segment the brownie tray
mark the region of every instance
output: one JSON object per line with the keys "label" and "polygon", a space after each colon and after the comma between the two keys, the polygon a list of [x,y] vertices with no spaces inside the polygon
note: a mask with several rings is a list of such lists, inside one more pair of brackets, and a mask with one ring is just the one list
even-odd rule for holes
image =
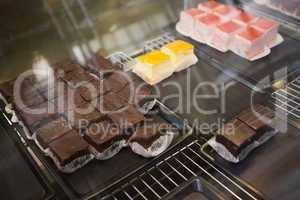
{"label": "brownie tray", "polygon": [[[33,141],[26,138],[23,128],[18,124],[14,124],[8,121],[8,124],[11,123],[16,133],[14,134],[20,134],[34,153],[44,166],[49,174],[51,175],[64,191],[70,199],[89,199],[96,196],[96,194],[100,194],[107,188],[147,165],[148,163],[153,162],[161,156],[153,158],[144,158],[136,154],[129,148],[123,148],[119,153],[109,160],[101,161],[94,160],[82,168],[71,174],[65,174],[59,171],[51,159],[42,152]],[[192,129],[178,116],[157,100],[154,100],[150,110],[146,116],[146,118],[151,119],[155,122],[163,122],[172,125],[175,129],[177,133],[174,138],[171,144],[166,151],[168,151],[174,147],[188,136],[192,134]],[[1,110],[5,113],[4,109]]]}

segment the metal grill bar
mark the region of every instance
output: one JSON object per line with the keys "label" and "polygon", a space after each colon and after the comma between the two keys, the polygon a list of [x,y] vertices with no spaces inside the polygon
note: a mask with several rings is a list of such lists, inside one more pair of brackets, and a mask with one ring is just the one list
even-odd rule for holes
{"label": "metal grill bar", "polygon": [[146,173],[157,183],[159,183],[157,184],[161,187],[168,193],[171,192],[167,189],[166,188],[162,183],[161,183],[153,176],[149,173]]}
{"label": "metal grill bar", "polygon": [[114,196],[111,197],[115,200],[119,200]]}
{"label": "metal grill bar", "polygon": [[123,71],[127,71],[131,70],[134,65],[136,64],[136,60],[131,57],[123,52],[116,52],[108,56],[108,59],[110,59],[112,63],[117,64],[121,67]]}
{"label": "metal grill bar", "polygon": [[157,197],[159,198],[157,199],[161,199],[161,196],[156,193],[153,189],[153,188],[150,187],[144,180],[140,178],[139,180],[141,180],[144,185]]}
{"label": "metal grill bar", "polygon": [[124,189],[123,193],[131,200],[133,200],[133,199]]}
{"label": "metal grill bar", "polygon": [[288,99],[282,100],[279,98],[275,98],[273,99],[276,101],[275,105],[276,103],[279,107],[280,104],[281,108],[283,106],[285,106],[285,107],[281,109],[284,109],[288,112],[290,112],[296,109],[297,104],[292,101],[292,104]]}
{"label": "metal grill bar", "polygon": [[[235,192],[239,190],[245,194],[253,200],[257,200],[257,198],[255,197],[237,183],[222,172],[218,169],[201,155],[201,153],[194,149],[203,146],[196,140],[165,159],[153,167],[142,174],[134,180],[139,180],[143,186],[142,190],[139,190],[131,180],[128,184],[135,190],[136,194],[135,196],[129,195],[126,191],[122,191],[130,200],[135,199],[138,197],[142,197],[145,200],[149,199],[144,195],[147,191],[150,192],[159,199],[161,199],[166,195],[170,193],[174,189],[167,189],[166,185],[163,184],[162,180],[165,178],[175,185],[173,186],[180,186],[170,176],[171,174],[182,178],[183,180],[188,181],[188,178],[186,177],[174,167],[178,165],[171,165],[171,158],[179,164],[178,167],[182,166],[186,170],[194,176],[196,176],[201,172],[205,174],[213,181],[219,185],[236,199],[240,200],[244,199],[239,195],[243,194]],[[153,186],[158,186],[168,193],[161,196],[155,191]],[[153,169],[155,169],[164,176],[159,178],[151,174],[151,170],[154,173]],[[153,183],[147,183],[142,177],[143,175],[147,175],[151,178],[148,181],[153,179]],[[171,171],[167,173],[163,170],[164,166],[161,164],[164,164],[166,168],[164,169],[170,168]],[[210,167],[208,168],[214,170],[214,175],[206,169],[205,166]],[[196,156],[196,160],[187,155],[189,154]],[[230,188],[229,189],[230,185],[235,186],[235,188]],[[225,184],[226,182],[231,184],[229,185]],[[195,170],[199,168],[199,171]]]}
{"label": "metal grill bar", "polygon": [[296,96],[293,94],[287,91],[291,89],[290,88],[289,86],[287,89],[280,90],[275,92],[276,95],[280,95],[286,97],[287,96],[291,96],[291,98],[296,98],[294,99],[290,99],[292,100],[298,104],[300,103],[295,101],[300,100],[300,98],[297,96]]}
{"label": "metal grill bar", "polygon": [[166,44],[167,44],[175,40],[175,38],[171,33],[167,33],[163,35],[152,40],[146,42],[144,48],[146,52],[151,51],[160,49],[160,48]]}
{"label": "metal grill bar", "polygon": [[[216,182],[224,188],[231,194],[237,198],[237,199],[242,200],[242,198],[241,198],[236,194],[232,191],[226,186],[218,180],[206,170],[198,164],[196,162],[192,162],[198,167],[206,174]],[[202,157],[198,155],[200,154],[198,154],[193,150],[189,147],[187,148],[189,149],[196,155],[201,158]],[[192,159],[188,157],[187,157],[191,162],[192,160]]]}
{"label": "metal grill bar", "polygon": [[[281,92],[277,92],[272,94],[272,98],[276,99],[274,100],[278,100],[280,101],[281,99],[281,102],[291,102],[295,104],[296,105],[298,105],[298,102],[294,101],[294,100],[287,97],[287,95],[281,93]],[[294,105],[293,107],[295,107]]]}
{"label": "metal grill bar", "polygon": [[161,170],[162,169],[157,168],[163,175],[177,187],[179,186],[174,180],[169,177],[166,173]]}
{"label": "metal grill bar", "polygon": [[[300,86],[298,84],[300,83],[297,79],[297,81],[293,82],[291,82],[291,86],[292,85],[300,89]],[[295,82],[299,83],[297,84],[295,84]]]}
{"label": "metal grill bar", "polygon": [[145,200],[148,200],[142,193],[141,191],[137,189],[135,185],[132,185],[133,188],[138,194],[139,195]]}
{"label": "metal grill bar", "polygon": [[12,123],[9,118],[8,118],[4,112],[2,112],[3,115],[9,124],[10,125],[12,125]]}
{"label": "metal grill bar", "polygon": [[292,112],[293,111],[295,110],[290,111],[292,110],[287,110],[286,107],[281,107],[283,106],[274,103],[275,107],[279,108],[281,110],[285,112],[281,114],[287,115],[290,114],[297,118],[300,118],[297,116],[300,116]]}
{"label": "metal grill bar", "polygon": [[181,177],[186,181],[189,180],[183,175],[176,169],[166,161],[164,162],[174,171]]}
{"label": "metal grill bar", "polygon": [[197,174],[195,173],[185,165],[180,161],[176,158],[174,158],[175,160],[187,170],[194,176],[197,176]]}
{"label": "metal grill bar", "polygon": [[272,95],[271,95],[273,99],[272,104],[273,102],[274,106],[283,111],[285,112],[283,113],[289,114],[297,118],[298,119],[300,119],[300,77],[297,77],[292,81],[288,83],[284,89],[280,89],[272,93]]}
{"label": "metal grill bar", "polygon": [[[197,154],[194,150],[193,153],[194,153],[203,161],[215,170],[221,175],[229,181],[239,189],[249,196],[250,197],[255,200],[256,200],[258,199],[251,194],[238,184],[235,182],[225,174],[218,169],[208,161],[199,154]],[[194,144],[197,144],[201,149],[201,144],[199,144],[199,141],[195,141]],[[192,150],[191,147],[193,143],[189,145],[188,144],[188,148]]]}
{"label": "metal grill bar", "polygon": [[[300,91],[299,92],[300,89],[300,88],[299,86],[294,84],[293,82],[291,85],[289,85],[289,89],[294,91],[295,92],[300,95]],[[299,90],[294,89],[294,88],[290,86],[295,86]]]}

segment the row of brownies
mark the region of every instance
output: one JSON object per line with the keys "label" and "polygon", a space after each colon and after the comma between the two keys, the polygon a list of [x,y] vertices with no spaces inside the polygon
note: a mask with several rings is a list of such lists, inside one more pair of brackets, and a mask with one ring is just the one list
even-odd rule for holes
{"label": "row of brownies", "polygon": [[279,23],[270,19],[263,17],[259,17],[251,13],[245,12],[232,6],[222,4],[216,1],[209,1],[199,4],[197,8],[192,8],[182,11],[180,15],[180,19],[176,27],[177,31],[184,35],[188,36],[197,41],[208,45],[222,52],[226,52],[229,50],[240,56],[252,61],[260,58],[269,54],[271,48],[281,43],[284,39],[278,34]]}
{"label": "row of brownies", "polygon": [[277,134],[278,131],[274,128],[275,119],[275,114],[269,107],[259,104],[253,106],[251,109],[247,109],[243,111],[237,116],[226,124],[216,132],[216,137],[211,138],[208,144],[222,157],[226,160],[235,163],[239,162],[246,158],[249,153],[254,149],[262,145],[270,139]]}
{"label": "row of brownies", "polygon": [[148,123],[145,117],[145,113],[141,112],[138,107],[151,93],[151,86],[144,84],[140,85],[137,80],[130,78],[116,67],[111,62],[100,55],[96,55],[87,64],[86,69],[73,61],[65,61],[54,64],[49,68],[46,76],[36,76],[34,73],[20,80],[20,78],[0,84],[0,91],[6,102],[12,104],[12,109],[16,116],[18,123],[22,125],[25,130],[27,138],[35,141],[38,146],[46,155],[51,157],[60,171],[67,173],[71,173],[83,166],[91,160],[95,158],[100,160],[104,160],[110,158],[120,151],[123,146],[130,145],[133,151],[143,156],[148,156],[147,151],[155,141],[159,139],[164,130],[168,129],[167,124],[150,122]]}

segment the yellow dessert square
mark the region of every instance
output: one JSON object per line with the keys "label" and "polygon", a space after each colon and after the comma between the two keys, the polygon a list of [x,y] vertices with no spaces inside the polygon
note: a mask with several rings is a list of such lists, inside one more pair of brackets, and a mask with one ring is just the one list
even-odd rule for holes
{"label": "yellow dessert square", "polygon": [[187,42],[181,40],[177,40],[175,41],[167,44],[163,47],[169,49],[170,51],[176,55],[187,53],[190,53],[194,49],[193,45]]}
{"label": "yellow dessert square", "polygon": [[173,67],[174,71],[180,71],[187,68],[192,65],[196,63],[198,60],[194,53],[194,49],[193,45],[187,42],[181,40],[177,40],[163,46],[161,50],[165,53],[169,55],[173,64]]}
{"label": "yellow dessert square", "polygon": [[166,61],[171,58],[170,57],[170,56],[162,52],[157,50],[158,51],[153,51],[151,52],[138,57],[139,58],[137,58],[139,62],[151,65],[157,65]]}
{"label": "yellow dessert square", "polygon": [[174,71],[172,65],[171,59],[169,55],[157,50],[151,52],[136,58],[137,62],[137,63],[133,68],[133,72],[140,76],[143,80],[151,85],[153,85],[157,83],[170,76]]}

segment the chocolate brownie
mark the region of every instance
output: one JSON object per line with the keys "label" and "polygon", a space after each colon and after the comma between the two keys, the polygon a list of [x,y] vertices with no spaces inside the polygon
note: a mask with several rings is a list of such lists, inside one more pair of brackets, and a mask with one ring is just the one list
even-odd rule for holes
{"label": "chocolate brownie", "polygon": [[86,103],[87,103],[81,96],[77,90],[74,90],[69,88],[68,90],[60,91],[59,89],[58,94],[59,92],[58,97],[50,101],[54,103],[54,105],[58,112],[63,113],[64,113],[70,110],[74,110],[77,108],[81,108],[86,107]]}
{"label": "chocolate brownie", "polygon": [[136,142],[143,146],[146,149],[150,147],[153,143],[155,141],[161,136],[160,128],[161,124],[153,123],[147,124],[140,126],[138,126],[130,138],[129,137],[129,142]]}
{"label": "chocolate brownie", "polygon": [[116,111],[123,107],[127,105],[127,104],[126,100],[121,97],[117,94],[113,92],[108,92],[108,93],[95,99],[92,103],[98,111],[105,114],[111,112]]}
{"label": "chocolate brownie", "polygon": [[32,131],[36,130],[35,129],[41,122],[49,120],[56,116],[57,116],[57,114],[56,110],[52,110],[53,108],[53,104],[50,102],[45,102],[36,106],[27,107],[25,108],[21,108],[15,107],[17,114],[28,128]]}
{"label": "chocolate brownie", "polygon": [[[272,118],[274,118],[274,113],[270,108],[260,105],[255,105],[253,109],[253,111],[250,109],[248,109],[242,112],[237,118],[245,123],[257,132],[257,137],[258,137],[262,136],[260,135],[271,129],[269,126],[269,125],[271,122]],[[263,117],[265,119],[259,119]],[[257,116],[256,114],[257,112]]]}
{"label": "chocolate brownie", "polygon": [[123,72],[115,72],[103,81],[105,86],[110,90],[114,92],[117,92],[121,90],[127,85],[129,84],[130,80],[128,76],[128,75]]}
{"label": "chocolate brownie", "polygon": [[140,85],[135,82],[131,82],[116,94],[120,95],[123,98],[129,103],[136,104],[138,104],[151,95],[151,87],[147,85],[143,84]]}
{"label": "chocolate brownie", "polygon": [[83,129],[87,127],[87,126],[93,122],[100,120],[101,117],[103,117],[103,114],[102,114],[94,108],[92,108],[94,109],[89,111],[91,112],[86,112],[89,110],[83,110],[84,112],[73,111],[69,111],[68,114],[68,118],[71,123],[75,128],[79,129]]}
{"label": "chocolate brownie", "polygon": [[22,90],[21,93],[14,96],[14,105],[19,108],[23,108],[37,106],[45,102],[46,102],[46,100],[42,95],[37,92],[25,93]]}
{"label": "chocolate brownie", "polygon": [[52,67],[54,70],[56,76],[59,77],[60,77],[61,74],[59,73],[64,72],[62,73],[66,74],[73,71],[81,71],[83,70],[81,66],[79,64],[72,60],[67,59],[56,63],[53,65],[52,66]]}
{"label": "chocolate brownie", "polygon": [[92,76],[87,72],[81,69],[82,70],[75,70],[68,73],[61,77],[61,79],[67,83],[71,88],[76,88],[77,86],[85,84],[94,78],[93,76]]}
{"label": "chocolate brownie", "polygon": [[224,145],[234,156],[238,156],[243,149],[248,145],[252,143],[254,138],[256,134],[257,133],[246,124],[238,119],[235,119],[230,122],[226,124],[225,125],[222,129],[218,131],[218,133],[216,137],[216,141],[219,143]]}
{"label": "chocolate brownie", "polygon": [[114,65],[109,60],[105,58],[101,55],[99,54],[95,54],[88,60],[87,65],[88,69],[92,72],[98,75],[102,75],[105,71],[111,71],[115,69]]}
{"label": "chocolate brownie", "polygon": [[18,106],[18,107],[22,107],[22,103],[24,107],[26,107],[35,106],[45,102],[46,100],[42,95],[36,92],[34,92],[30,94],[21,94],[21,99],[15,98],[15,104],[19,105]]}
{"label": "chocolate brownie", "polygon": [[[46,100],[34,87],[31,81],[32,80],[26,79],[25,80],[19,83],[18,80],[16,83],[15,81],[15,87],[16,86],[14,92],[14,104],[15,104],[20,108],[24,107],[28,107],[38,105],[46,101]],[[16,84],[20,84],[18,85],[17,86]]]}
{"label": "chocolate brownie", "polygon": [[89,102],[98,97],[101,95],[103,95],[110,91],[109,87],[105,84],[104,85],[102,80],[98,80],[94,78],[86,84],[82,86],[79,87],[79,92],[83,99]]}
{"label": "chocolate brownie", "polygon": [[97,123],[91,124],[91,125],[86,133],[84,137],[88,143],[94,147],[98,152],[102,152],[106,150],[108,148],[115,142],[121,139],[121,132],[119,128],[120,127],[115,126],[110,120],[105,119]]}
{"label": "chocolate brownie", "polygon": [[66,83],[61,80],[58,80],[53,83],[45,87],[41,88],[38,89],[41,94],[44,98],[48,100],[52,100],[56,98],[61,94],[65,92],[67,92],[68,88]]}
{"label": "chocolate brownie", "polygon": [[64,117],[60,116],[60,117],[42,126],[36,130],[36,138],[40,144],[43,148],[48,148],[49,143],[50,143],[55,140],[62,136],[66,133],[70,131],[71,131],[71,129],[67,121]]}
{"label": "chocolate brownie", "polygon": [[89,151],[88,149],[89,145],[85,141],[79,134],[76,130],[71,130],[59,138],[55,140],[49,144],[49,148],[53,153],[56,157],[61,165],[63,166],[73,161],[73,160],[86,155],[89,155]]}
{"label": "chocolate brownie", "polygon": [[144,120],[144,115],[138,111],[138,109],[132,105],[128,105],[119,111],[108,113],[108,115],[107,116],[115,123],[119,125],[122,129],[126,129],[131,128],[138,124],[142,123]]}

